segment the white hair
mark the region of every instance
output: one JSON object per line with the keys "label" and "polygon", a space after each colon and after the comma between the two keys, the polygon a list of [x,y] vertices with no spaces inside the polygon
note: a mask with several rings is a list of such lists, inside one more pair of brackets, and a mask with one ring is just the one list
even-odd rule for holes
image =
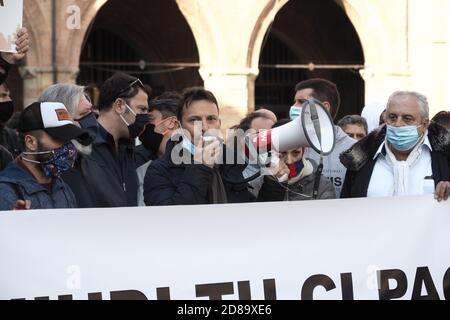
{"label": "white hair", "polygon": [[38,102],[58,102],[64,104],[69,113],[73,116],[75,116],[76,110],[82,97],[84,93],[85,88],[74,84],[56,84],[47,88],[42,94],[39,98]]}
{"label": "white hair", "polygon": [[420,111],[420,117],[421,115],[423,121],[423,119],[428,119],[429,117],[429,105],[427,97],[417,92],[411,91],[398,91],[393,93],[390,97],[388,101],[387,108],[389,108],[395,99],[402,97],[414,97],[417,101]]}

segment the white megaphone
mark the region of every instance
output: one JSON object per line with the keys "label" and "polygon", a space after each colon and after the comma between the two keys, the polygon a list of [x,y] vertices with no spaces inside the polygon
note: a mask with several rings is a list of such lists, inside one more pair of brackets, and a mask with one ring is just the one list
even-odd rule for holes
{"label": "white megaphone", "polygon": [[[282,126],[269,130],[260,131],[256,134],[247,137],[246,146],[246,153],[247,159],[261,158],[261,156],[267,155],[272,151],[283,152],[304,147],[310,147],[323,156],[329,155],[334,149],[335,145],[335,133],[333,121],[327,109],[316,99],[310,99],[303,104],[301,116],[294,120]],[[266,162],[259,160],[259,164]]]}

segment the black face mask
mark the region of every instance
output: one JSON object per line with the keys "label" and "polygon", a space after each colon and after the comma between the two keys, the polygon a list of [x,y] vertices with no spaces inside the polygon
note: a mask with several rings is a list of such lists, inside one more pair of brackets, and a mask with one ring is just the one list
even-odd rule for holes
{"label": "black face mask", "polygon": [[122,120],[127,126],[129,131],[130,139],[134,139],[138,137],[143,133],[150,121],[150,117],[149,114],[137,114],[125,103],[126,108],[135,116],[135,122],[131,124],[127,122],[122,114],[119,115]]}
{"label": "black face mask", "polygon": [[162,141],[164,136],[155,132],[155,126],[151,124],[147,124],[147,125],[144,132],[139,136],[139,139],[147,150],[149,150],[154,153],[152,154],[157,154]]}
{"label": "black face mask", "polygon": [[149,124],[150,118],[148,114],[138,114],[134,123],[128,126],[131,140],[132,139],[136,138],[143,134],[146,127]]}
{"label": "black face mask", "polygon": [[98,132],[99,128],[99,127],[96,116],[94,112],[92,112],[79,119],[75,120],[79,123],[82,128],[88,131],[91,136],[91,137],[95,138]]}
{"label": "black face mask", "polygon": [[0,122],[7,122],[12,116],[14,112],[14,105],[12,101],[7,101],[9,102],[0,102]]}

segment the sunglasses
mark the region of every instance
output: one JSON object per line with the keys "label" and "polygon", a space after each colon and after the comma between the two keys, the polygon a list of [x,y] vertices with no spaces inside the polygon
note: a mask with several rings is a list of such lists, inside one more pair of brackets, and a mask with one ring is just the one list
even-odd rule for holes
{"label": "sunglasses", "polygon": [[125,88],[119,92],[117,97],[119,98],[120,97],[130,90],[132,88],[138,84],[140,87],[144,88],[144,83],[143,85],[142,81],[138,78],[132,82]]}

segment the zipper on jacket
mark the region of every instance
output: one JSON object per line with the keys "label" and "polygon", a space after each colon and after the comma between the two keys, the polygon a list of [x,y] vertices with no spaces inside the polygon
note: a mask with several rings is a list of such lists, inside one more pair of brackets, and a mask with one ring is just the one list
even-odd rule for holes
{"label": "zipper on jacket", "polygon": [[123,182],[123,189],[125,193],[127,191],[126,184],[127,183]]}

